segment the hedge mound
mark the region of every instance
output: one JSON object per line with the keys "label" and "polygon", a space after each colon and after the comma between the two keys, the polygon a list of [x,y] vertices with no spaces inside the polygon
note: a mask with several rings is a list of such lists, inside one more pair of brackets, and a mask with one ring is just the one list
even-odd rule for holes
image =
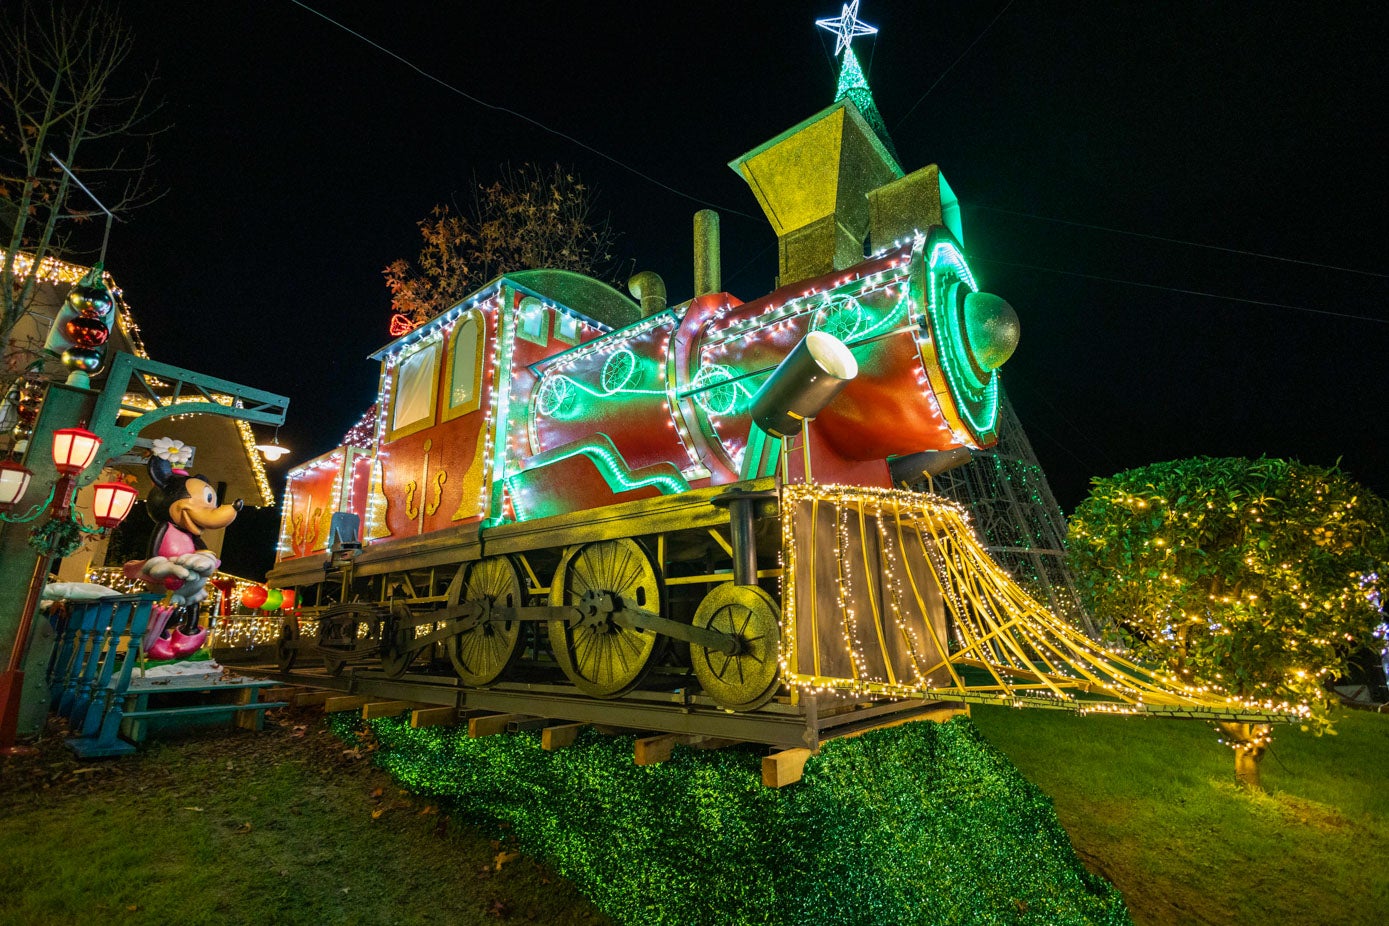
{"label": "hedge mound", "polygon": [[[407,719],[383,719],[370,723],[381,747],[376,760],[414,792],[447,800],[459,817],[485,827],[505,823],[524,851],[548,863],[618,922],[635,926],[823,923],[838,926],[911,926],[915,924],[1047,924],[1129,924],[1119,891],[1079,863],[1049,801],[962,717],[944,724],[915,723],[828,743],[807,763],[803,783],[774,791],[760,785],[760,757],[750,751],[677,749],[669,762],[640,768],[632,762],[633,739],[585,732],[574,746],[555,752],[541,751],[538,733],[470,739],[463,728],[410,729]],[[346,737],[358,721],[343,713],[332,717],[336,730]]]}

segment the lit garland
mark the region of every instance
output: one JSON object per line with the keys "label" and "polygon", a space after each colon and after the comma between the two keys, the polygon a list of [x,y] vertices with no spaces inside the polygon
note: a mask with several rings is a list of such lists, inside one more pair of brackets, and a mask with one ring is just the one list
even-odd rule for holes
{"label": "lit garland", "polygon": [[[1261,721],[1306,717],[1307,705],[1233,697],[1209,685],[1191,685],[1174,676],[1148,670],[1091,640],[1029,597],[977,542],[961,507],[938,498],[895,490],[798,484],[783,486],[783,620],[782,679],[806,692],[973,701],[1102,713],[1142,713]],[[833,567],[817,562],[815,536],[797,537],[797,510],[809,510],[812,525],[818,525],[823,508],[833,514]],[[820,627],[839,626],[839,642],[849,660],[849,675],[822,673]],[[925,593],[929,587],[940,593],[953,617],[954,647],[937,631]],[[911,679],[897,679],[886,635],[911,642]],[[816,581],[827,574],[835,582],[836,615],[817,615]],[[812,640],[799,640],[797,610],[802,599],[809,605]],[[891,594],[887,602],[879,602],[875,590],[880,577]],[[966,670],[982,669],[989,678],[970,682]],[[914,558],[930,565],[923,575],[911,566]],[[807,645],[813,669],[804,671]],[[870,519],[877,544],[868,541]],[[909,544],[920,556],[906,554]]]}

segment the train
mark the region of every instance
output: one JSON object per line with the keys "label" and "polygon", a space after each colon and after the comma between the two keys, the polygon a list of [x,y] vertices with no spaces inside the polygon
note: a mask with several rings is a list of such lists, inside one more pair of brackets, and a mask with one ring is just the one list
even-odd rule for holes
{"label": "train", "polygon": [[[778,236],[778,282],[773,292],[746,302],[722,290],[717,215],[695,215],[694,298],[672,307],[656,274],[636,274],[627,294],[583,274],[539,268],[504,274],[372,355],[380,366],[378,402],[364,438],[295,468],[288,475],[276,563],[266,580],[289,600],[275,649],[281,674],[308,666],[420,700],[497,707],[555,719],[628,718],[627,726],[689,731],[692,716],[819,719],[789,741],[814,744],[828,715],[878,718],[922,701],[978,701],[1201,710],[1199,698],[1152,680],[1040,607],[981,549],[962,508],[902,486],[903,478],[962,461],[997,441],[1000,371],[1019,343],[1018,315],[1005,300],[980,290],[965,253],[958,201],[935,164],[907,174],[849,97],[730,164],[748,182]],[[731,726],[738,738],[775,742],[782,734],[754,722]]]}

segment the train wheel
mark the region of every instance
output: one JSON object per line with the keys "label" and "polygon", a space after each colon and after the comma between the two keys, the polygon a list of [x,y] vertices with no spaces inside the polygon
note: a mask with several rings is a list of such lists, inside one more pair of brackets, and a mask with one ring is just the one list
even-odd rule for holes
{"label": "train wheel", "polygon": [[[657,653],[662,639],[655,631],[628,629],[612,624],[571,626],[560,620],[548,623],[549,641],[562,671],[579,690],[596,698],[610,698],[626,694],[638,685]],[[551,606],[575,605],[590,591],[612,593],[628,606],[660,611],[661,585],[651,558],[638,542],[628,538],[593,543],[569,549],[562,561],[553,582],[550,599]]]}
{"label": "train wheel", "polygon": [[[359,602],[334,605],[318,617],[318,648],[327,671],[331,675],[340,675],[348,660],[376,654],[361,642],[364,637],[379,636],[379,625],[383,618],[378,606]],[[364,623],[369,631],[365,635],[360,632]]]}
{"label": "train wheel", "polygon": [[722,708],[737,711],[753,711],[770,700],[779,686],[779,607],[773,597],[759,587],[725,584],[716,587],[703,599],[692,620],[693,626],[710,629],[738,637],[742,644],[742,651],[735,656],[691,644],[690,655],[694,673],[706,692]]}
{"label": "train wheel", "polygon": [[[499,678],[510,666],[521,649],[521,621],[489,621],[452,637],[448,645],[449,656],[460,679],[472,686],[487,685]],[[504,555],[483,559],[469,566],[466,579],[458,590],[451,591],[449,605],[453,606],[462,601],[487,601],[498,606],[519,607],[524,603],[520,576],[513,562]]]}
{"label": "train wheel", "polygon": [[294,666],[298,652],[298,644],[299,632],[297,618],[287,618],[282,623],[280,636],[276,649],[277,662],[280,670],[288,672]]}

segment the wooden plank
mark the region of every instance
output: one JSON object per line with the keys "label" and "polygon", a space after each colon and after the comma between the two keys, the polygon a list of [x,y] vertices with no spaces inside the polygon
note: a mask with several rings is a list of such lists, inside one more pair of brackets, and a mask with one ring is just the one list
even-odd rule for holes
{"label": "wooden plank", "polygon": [[[909,716],[891,718],[869,727],[858,729],[842,734],[843,738],[854,738],[873,731],[887,729],[919,721],[945,722],[960,714],[969,715],[967,705],[955,702],[938,702],[924,713],[914,713]],[[830,735],[826,738],[842,738],[829,731],[825,731]]]}
{"label": "wooden plank", "polygon": [[510,722],[528,720],[531,715],[511,713],[506,714],[492,714],[470,718],[468,722],[469,737],[478,738],[505,732]]}
{"label": "wooden plank", "polygon": [[298,694],[293,697],[292,702],[295,706],[312,706],[325,704],[327,700],[336,696],[332,690],[314,690]]}
{"label": "wooden plank", "polygon": [[268,700],[279,700],[292,701],[301,694],[308,692],[308,689],[298,686],[282,686],[280,687],[269,687],[262,689],[261,694]]}
{"label": "wooden plank", "polygon": [[797,782],[801,779],[806,761],[814,754],[812,750],[805,748],[794,748],[774,753],[763,758],[762,763],[762,784],[767,787],[778,788]]}
{"label": "wooden plank", "polygon": [[356,710],[373,699],[365,696],[354,695],[340,696],[329,696],[324,702],[324,713],[330,713],[349,710]]}
{"label": "wooden plank", "polygon": [[421,728],[439,725],[453,724],[458,720],[459,712],[455,707],[446,706],[417,709],[413,710],[411,716],[411,728]]}
{"label": "wooden plank", "polygon": [[[234,715],[233,721],[236,728],[254,731],[263,730],[263,711],[253,709],[239,712]],[[235,700],[236,704],[244,706],[258,704],[260,688],[248,687],[237,690]],[[278,698],[267,698],[268,702],[280,701]],[[280,690],[267,688],[267,691]]]}
{"label": "wooden plank", "polygon": [[542,750],[553,751],[569,747],[574,743],[579,733],[588,725],[583,723],[574,723],[547,727],[543,729],[541,742]]}
{"label": "wooden plank", "polygon": [[635,764],[641,766],[655,764],[666,761],[671,757],[674,745],[682,739],[677,735],[669,734],[636,739],[634,747],[634,758]]}
{"label": "wooden plank", "polygon": [[396,716],[403,713],[428,706],[419,702],[403,700],[389,700],[385,701],[372,701],[362,705],[362,720],[368,720]]}

